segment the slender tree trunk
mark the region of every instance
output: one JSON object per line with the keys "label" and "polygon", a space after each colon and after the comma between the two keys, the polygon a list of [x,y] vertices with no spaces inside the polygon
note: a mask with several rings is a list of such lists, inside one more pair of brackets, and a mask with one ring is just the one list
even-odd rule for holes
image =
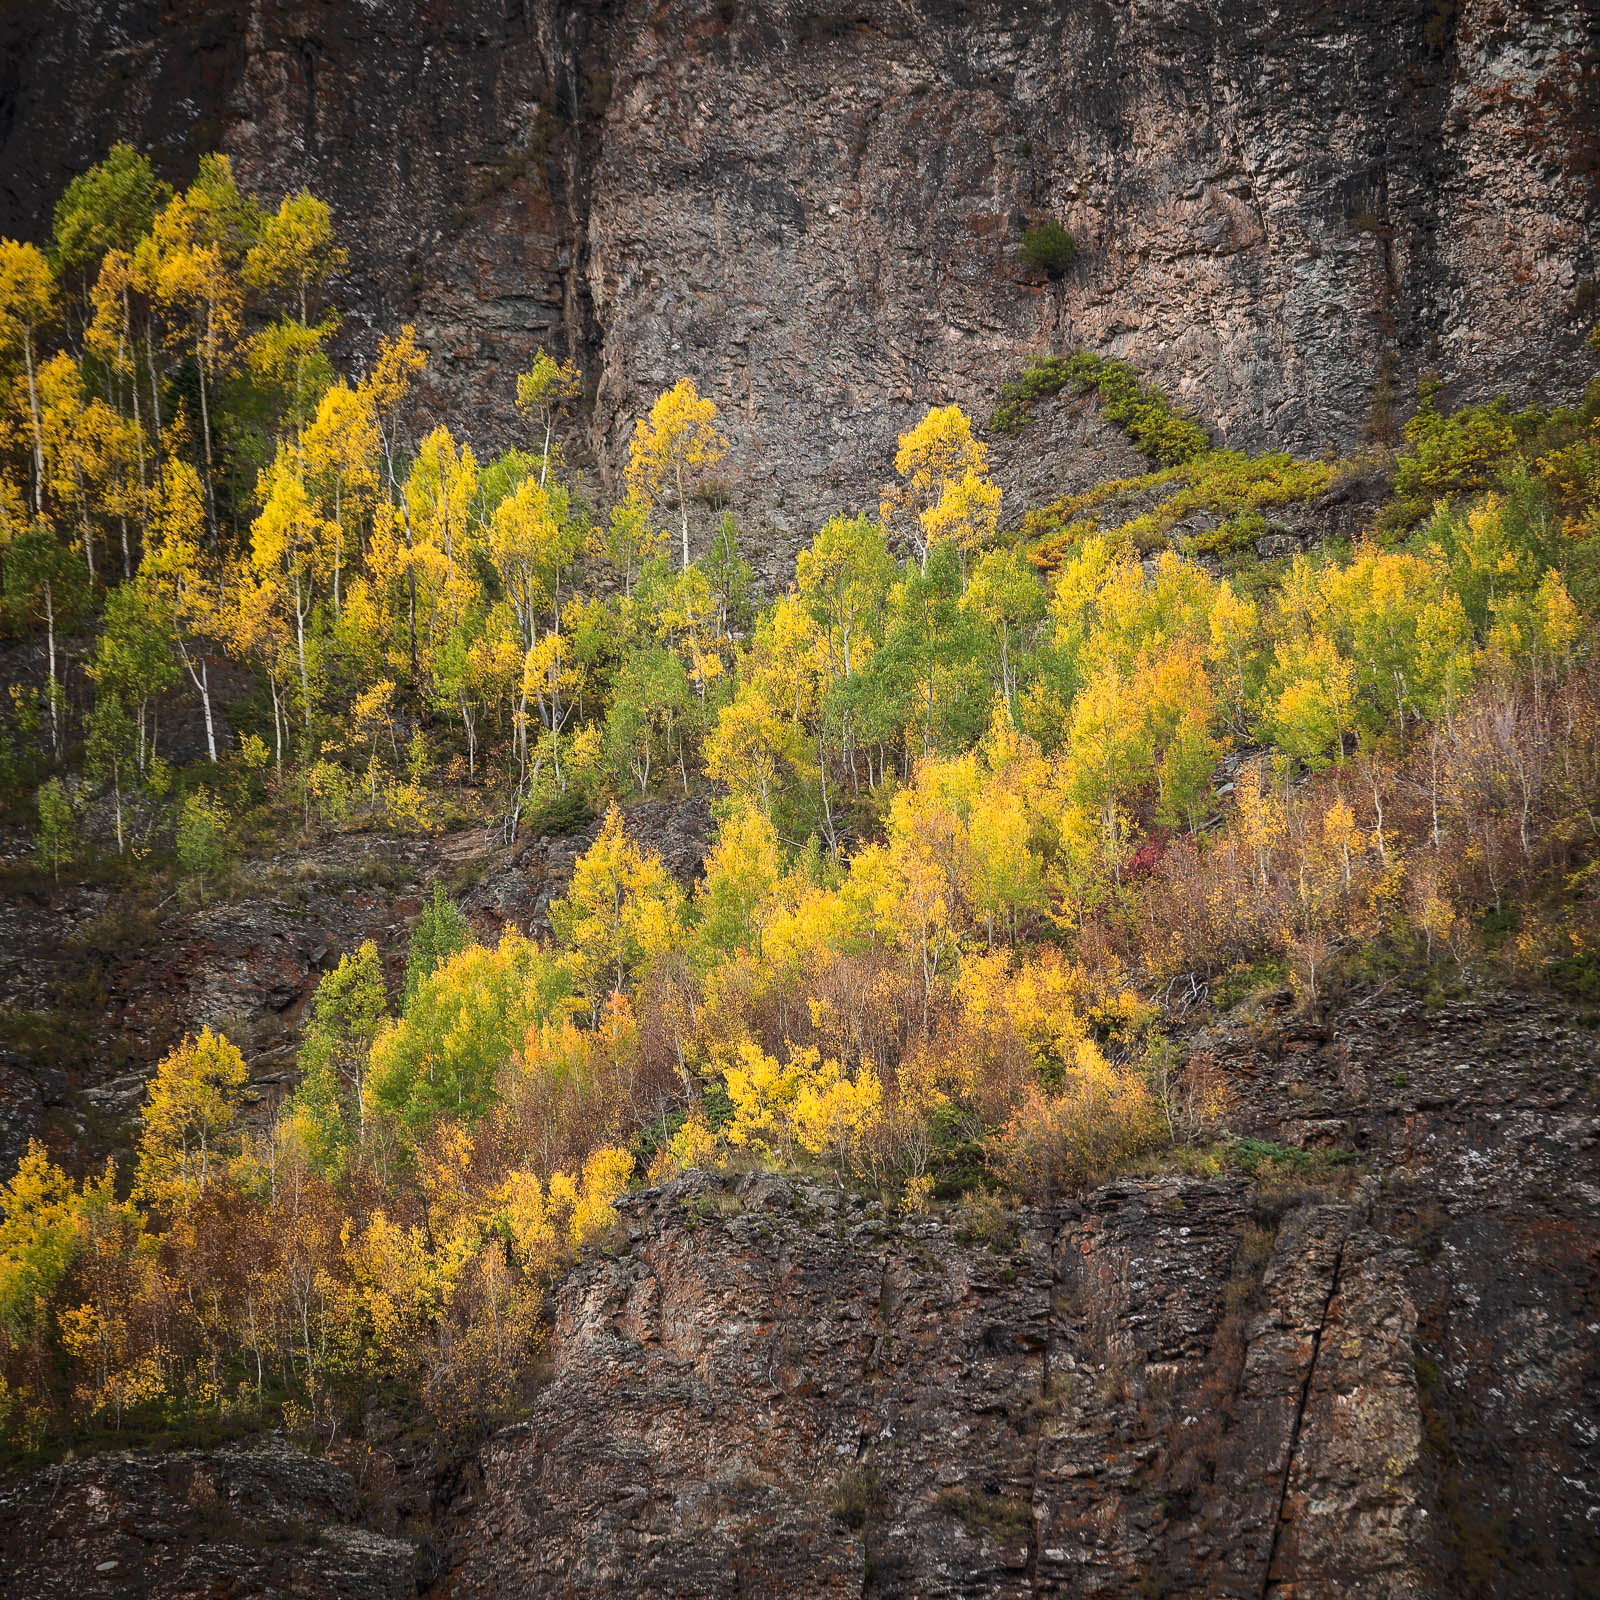
{"label": "slender tree trunk", "polygon": [[196,351],[206,471],[206,499],[211,550],[214,556],[217,549],[218,539],[213,480],[213,458],[206,379],[205,347],[209,342],[210,317],[208,312],[206,341],[197,340]]}
{"label": "slender tree trunk", "polygon": [[[129,347],[130,395],[135,428],[136,452],[140,493],[140,512],[143,530],[148,530],[149,515],[148,493],[137,365],[137,348],[131,330],[131,311],[127,287],[123,287],[124,323],[123,340]],[[123,532],[123,546],[125,578],[131,576],[126,533],[126,520],[124,517]],[[121,352],[119,348],[119,365],[121,360]]]}
{"label": "slender tree trunk", "polygon": [[199,683],[202,700],[207,740],[209,761],[215,765],[218,761],[211,699],[209,690],[208,663],[202,657]]}
{"label": "slender tree trunk", "polygon": [[[408,617],[410,663],[413,682],[413,693],[420,711],[422,687],[420,680],[417,623],[417,604],[412,531],[410,518],[408,493],[404,490],[399,494],[407,559]],[[391,481],[393,481],[393,471],[391,465]]]}
{"label": "slender tree trunk", "polygon": [[303,702],[303,714],[306,734],[309,741],[311,731],[311,706],[309,694],[309,683],[305,637],[305,620],[306,612],[297,577],[296,586],[296,621],[297,643]]}
{"label": "slender tree trunk", "polygon": [[689,527],[688,523],[687,504],[684,488],[681,462],[675,465],[676,482],[679,495],[682,549],[682,568],[686,571],[690,563]]}
{"label": "slender tree trunk", "polygon": [[1000,628],[1001,667],[1002,675],[1002,691],[1008,719],[1014,728],[1015,720],[1012,703],[1012,690],[1009,666],[1007,628],[1003,619]]}
{"label": "slender tree trunk", "polygon": [[24,329],[23,341],[28,392],[34,444],[34,498],[36,514],[42,517],[42,492],[44,477],[44,458],[41,420],[35,378],[33,355],[33,334],[31,327]]}
{"label": "slender tree trunk", "polygon": [[96,575],[94,558],[92,525],[89,513],[88,497],[82,482],[81,473],[75,473],[79,492],[80,508],[80,518],[82,529],[88,579],[91,593],[95,587]]}
{"label": "slender tree trunk", "polygon": [[277,774],[281,780],[283,761],[283,740],[279,691],[277,681],[275,661],[269,669],[269,678],[273,708],[275,744],[275,763]]}
{"label": "slender tree trunk", "polygon": [[59,753],[60,741],[57,676],[55,663],[53,585],[47,581],[44,588],[47,626],[47,689],[51,722],[53,752]]}
{"label": "slender tree trunk", "polygon": [[153,337],[153,327],[147,327],[147,367],[150,383],[152,403],[153,435],[153,444],[159,453],[160,446],[161,424],[159,386],[155,357]]}
{"label": "slender tree trunk", "polygon": [[198,670],[183,636],[178,633],[178,642],[185,668],[201,699],[206,732],[209,760],[213,765],[218,761],[211,701],[209,690],[208,666],[203,656],[199,658]]}
{"label": "slender tree trunk", "polygon": [[339,619],[341,602],[341,580],[343,535],[341,509],[340,479],[336,472],[335,481],[335,552],[333,576],[333,600],[335,619]]}

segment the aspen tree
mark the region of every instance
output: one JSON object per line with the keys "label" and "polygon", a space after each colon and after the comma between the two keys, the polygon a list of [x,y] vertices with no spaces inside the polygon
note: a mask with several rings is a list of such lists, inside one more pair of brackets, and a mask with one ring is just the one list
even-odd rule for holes
{"label": "aspen tree", "polygon": [[161,609],[185,670],[200,697],[203,711],[209,761],[216,763],[218,756],[205,643],[227,632],[222,586],[201,555],[201,542],[205,531],[203,491],[196,473],[186,462],[167,458],[150,535],[138,576],[154,603]]}
{"label": "aspen tree", "polygon": [[690,568],[688,488],[725,457],[729,446],[715,426],[718,413],[714,402],[699,395],[692,379],[684,378],[653,402],[648,418],[636,421],[626,474],[629,490],[653,500],[670,484],[675,488],[680,519],[682,570]]}
{"label": "aspen tree", "polygon": [[37,378],[37,343],[40,332],[53,319],[56,309],[56,291],[47,261],[36,246],[0,238],[0,354],[21,354],[33,448],[33,501],[36,514],[42,514],[45,477],[44,446]]}
{"label": "aspen tree", "polygon": [[304,189],[283,199],[277,211],[262,219],[257,239],[251,244],[241,266],[244,283],[262,292],[284,292],[297,311],[299,324],[309,327],[312,295],[326,288],[328,282],[348,264],[348,252],[335,241],[329,206]]}
{"label": "aspen tree", "polygon": [[545,487],[550,463],[553,431],[559,418],[581,391],[581,376],[575,364],[569,360],[558,361],[542,348],[536,352],[531,368],[516,378],[516,403],[519,410],[543,427],[543,441],[540,456],[539,488]]}
{"label": "aspen tree", "polygon": [[226,1175],[230,1159],[238,1152],[241,1134],[239,1115],[249,1072],[239,1051],[228,1039],[205,1028],[169,1053],[158,1066],[142,1116],[133,1192],[169,1214],[180,1211]]}
{"label": "aspen tree", "polygon": [[921,421],[899,438],[894,465],[902,484],[885,489],[879,512],[887,526],[902,520],[908,525],[921,570],[926,571],[930,548],[941,537],[957,540],[963,552],[992,535],[999,502],[999,492],[988,479],[987,447],[972,436],[970,421],[957,405],[931,408]]}

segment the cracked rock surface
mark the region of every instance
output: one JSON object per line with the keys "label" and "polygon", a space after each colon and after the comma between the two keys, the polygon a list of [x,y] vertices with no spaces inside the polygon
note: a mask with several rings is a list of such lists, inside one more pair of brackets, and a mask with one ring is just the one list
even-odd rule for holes
{"label": "cracked rock surface", "polygon": [[314,1596],[334,1600],[398,1600],[415,1592],[413,1547],[358,1526],[352,1480],[338,1468],[267,1439],[246,1446],[154,1456],[131,1454],[90,1457],[0,1487],[0,1574],[6,1593],[31,1600],[187,1600],[226,1595],[231,1600],[293,1600]]}
{"label": "cracked rock surface", "polygon": [[727,1178],[695,1173],[627,1201],[617,1248],[580,1266],[558,1289],[552,1378],[530,1417],[481,1453],[482,1489],[452,1527],[449,1595],[791,1595],[1208,1597],[1337,1600],[1341,1597],[1584,1596],[1600,1585],[1596,1284],[1600,1277],[1598,1065],[1593,1037],[1532,1000],[1490,993],[1439,1008],[1387,993],[1356,999],[1325,1024],[1223,1029],[1207,1043],[1238,1071],[1240,1131],[1301,1145],[1332,1142],[1358,1157],[1327,1183],[1164,1174],[1115,1180],[1075,1203],[1022,1211],[998,1237],[965,1239],[950,1214],[899,1220],[834,1189],[763,1175]]}

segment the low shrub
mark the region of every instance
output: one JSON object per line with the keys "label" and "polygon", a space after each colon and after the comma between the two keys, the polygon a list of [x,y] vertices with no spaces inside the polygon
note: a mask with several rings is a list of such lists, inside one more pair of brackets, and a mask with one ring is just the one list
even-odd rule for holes
{"label": "low shrub", "polygon": [[1059,279],[1072,264],[1078,252],[1077,244],[1069,232],[1052,218],[1024,229],[1020,250],[1020,258],[1025,264],[1052,279]]}

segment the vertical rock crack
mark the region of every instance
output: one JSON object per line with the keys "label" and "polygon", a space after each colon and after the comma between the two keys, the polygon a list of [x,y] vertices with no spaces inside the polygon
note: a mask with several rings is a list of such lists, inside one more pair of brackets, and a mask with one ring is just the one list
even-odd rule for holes
{"label": "vertical rock crack", "polygon": [[1290,1432],[1271,1535],[1263,1572],[1260,1600],[1269,1600],[1273,1572],[1283,1525],[1285,1507],[1304,1418],[1315,1376],[1323,1337],[1333,1302],[1337,1295],[1341,1276],[1343,1257],[1348,1239],[1348,1233],[1341,1239],[1334,1261],[1327,1295],[1316,1327],[1313,1332],[1311,1351]]}

